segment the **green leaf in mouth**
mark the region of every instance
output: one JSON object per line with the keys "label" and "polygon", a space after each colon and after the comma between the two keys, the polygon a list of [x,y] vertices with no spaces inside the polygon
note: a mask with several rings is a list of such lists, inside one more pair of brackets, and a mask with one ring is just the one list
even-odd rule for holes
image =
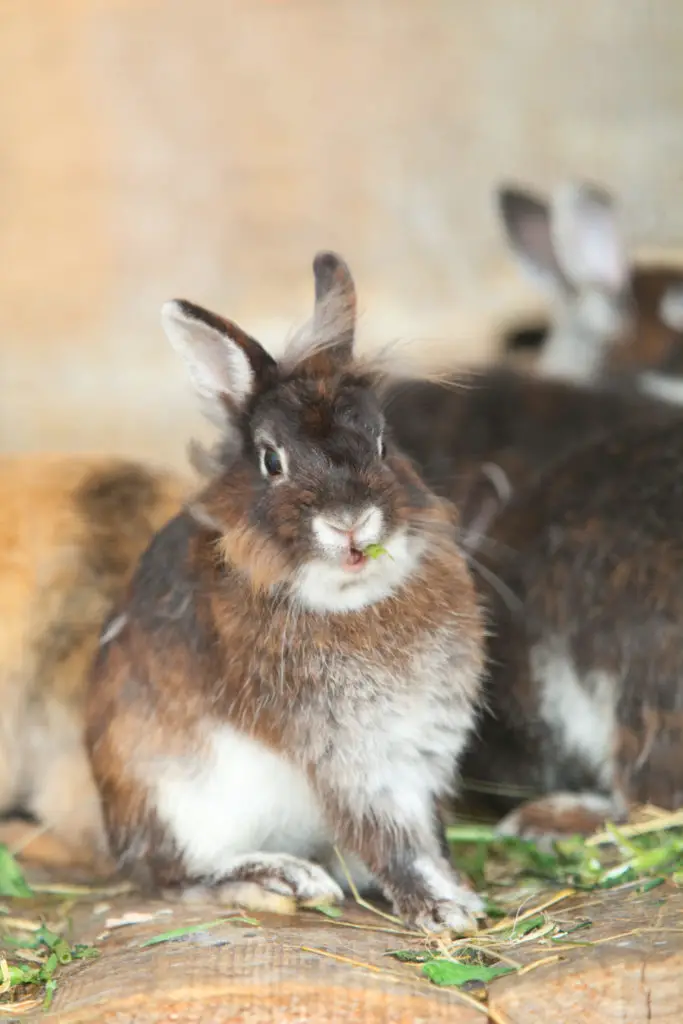
{"label": "green leaf in mouth", "polygon": [[363,550],[363,554],[370,559],[376,559],[383,555],[391,557],[385,547],[379,544],[370,544]]}

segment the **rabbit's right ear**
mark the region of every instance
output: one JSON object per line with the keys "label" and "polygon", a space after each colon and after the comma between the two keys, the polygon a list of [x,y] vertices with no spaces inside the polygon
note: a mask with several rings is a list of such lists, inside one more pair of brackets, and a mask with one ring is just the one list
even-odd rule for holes
{"label": "rabbit's right ear", "polygon": [[161,315],[163,328],[170,342],[183,358],[196,391],[207,406],[206,411],[210,419],[216,419],[216,413],[221,413],[220,420],[224,417],[226,408],[243,409],[251,396],[265,387],[276,367],[275,361],[260,344],[231,322],[185,300],[171,300],[163,305]]}
{"label": "rabbit's right ear", "polygon": [[552,240],[550,206],[544,199],[530,192],[511,185],[501,185],[496,192],[498,211],[510,246],[524,270],[547,288],[555,288],[561,275],[556,259]]}
{"label": "rabbit's right ear", "polygon": [[552,236],[558,263],[566,279],[577,289],[587,285],[597,285],[614,292],[620,292],[628,283],[630,269],[625,243],[622,237],[615,201],[609,192],[602,187],[585,181],[567,183],[556,190],[552,203]]}
{"label": "rabbit's right ear", "polygon": [[320,251],[314,256],[313,265],[315,296],[313,320],[313,343],[326,351],[326,355],[342,365],[349,362],[352,358],[355,335],[357,302],[355,284],[348,265],[339,254],[329,251]]}
{"label": "rabbit's right ear", "polygon": [[671,284],[665,291],[660,302],[659,313],[662,320],[666,326],[675,331],[683,331],[683,274],[681,281]]}

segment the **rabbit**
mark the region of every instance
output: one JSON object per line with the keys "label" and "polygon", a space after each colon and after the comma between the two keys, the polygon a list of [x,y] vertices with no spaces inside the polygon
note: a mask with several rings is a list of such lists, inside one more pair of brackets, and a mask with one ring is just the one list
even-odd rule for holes
{"label": "rabbit", "polygon": [[540,347],[537,372],[587,382],[608,377],[679,404],[683,402],[683,269],[669,265],[631,266],[621,232],[615,200],[605,189],[587,182],[575,182],[557,190],[551,202],[527,190],[505,183],[497,191],[498,212],[509,244],[524,270],[546,291],[553,303],[553,314],[545,332],[535,323],[506,340],[507,349]]}
{"label": "rabbit", "polygon": [[0,826],[0,841],[20,841],[28,858],[89,867],[107,873],[110,864],[98,797],[83,741],[83,714],[89,662],[98,646],[101,625],[123,592],[136,560],[157,528],[179,509],[188,485],[172,473],[149,468],[134,461],[100,456],[60,455],[7,455],[0,457],[3,498],[0,508],[0,529],[3,541],[0,557],[0,683],[2,702],[0,721],[0,814],[7,816],[21,809],[39,822],[33,829],[14,821]]}
{"label": "rabbit", "polygon": [[683,545],[680,528],[683,517],[683,419],[657,422],[636,421],[565,457],[501,511],[491,531],[492,545],[482,558],[503,585],[491,588],[486,601],[490,615],[486,709],[462,766],[465,777],[528,795],[521,807],[501,794],[496,809],[506,813],[499,832],[547,842],[572,833],[590,833],[607,819],[621,822],[632,804],[647,802],[672,810],[683,806]]}
{"label": "rabbit", "polygon": [[483,622],[470,572],[452,534],[453,509],[429,492],[386,430],[376,392],[377,365],[354,357],[351,317],[340,282],[350,276],[341,256],[319,252],[312,263],[317,301],[311,328],[292,338],[279,362],[235,324],[182,299],[164,304],[161,317],[168,339],[183,358],[199,397],[224,419],[221,472],[214,472],[190,506],[160,531],[142,557],[114,628],[102,640],[88,690],[86,737],[112,849],[122,869],[167,895],[275,907],[342,900],[345,882],[332,848],[337,844],[359,887],[379,886],[405,922],[431,930],[474,928],[483,904],[444,858],[434,810],[475,719],[483,669]]}

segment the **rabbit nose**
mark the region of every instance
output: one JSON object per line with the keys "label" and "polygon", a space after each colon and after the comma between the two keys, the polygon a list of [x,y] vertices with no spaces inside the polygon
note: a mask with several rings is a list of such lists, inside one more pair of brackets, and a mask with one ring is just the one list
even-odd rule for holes
{"label": "rabbit nose", "polygon": [[377,516],[374,508],[368,508],[358,515],[349,514],[336,516],[324,517],[324,521],[327,527],[352,547],[356,544],[358,537],[363,531],[367,532],[372,520]]}
{"label": "rabbit nose", "polygon": [[351,546],[353,545],[355,526],[347,527],[325,520],[326,524],[329,530],[349,544]]}

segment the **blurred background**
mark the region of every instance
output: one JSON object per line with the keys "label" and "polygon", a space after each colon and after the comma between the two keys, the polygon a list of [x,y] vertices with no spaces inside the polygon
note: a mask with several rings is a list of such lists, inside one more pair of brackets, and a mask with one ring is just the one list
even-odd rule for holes
{"label": "blurred background", "polygon": [[48,449],[117,451],[184,465],[186,439],[200,424],[185,376],[159,327],[159,306],[168,297],[188,297],[235,319],[274,350],[312,308],[311,258],[318,248],[336,248],[348,259],[360,292],[362,346],[413,337],[420,359],[448,356],[454,365],[484,362],[496,353],[502,327],[542,308],[541,296],[523,279],[507,251],[492,196],[502,178],[545,190],[572,176],[591,178],[613,189],[620,199],[629,244],[645,258],[679,250],[683,241],[683,2],[675,0],[338,0],[0,0],[0,448],[8,452]]}

